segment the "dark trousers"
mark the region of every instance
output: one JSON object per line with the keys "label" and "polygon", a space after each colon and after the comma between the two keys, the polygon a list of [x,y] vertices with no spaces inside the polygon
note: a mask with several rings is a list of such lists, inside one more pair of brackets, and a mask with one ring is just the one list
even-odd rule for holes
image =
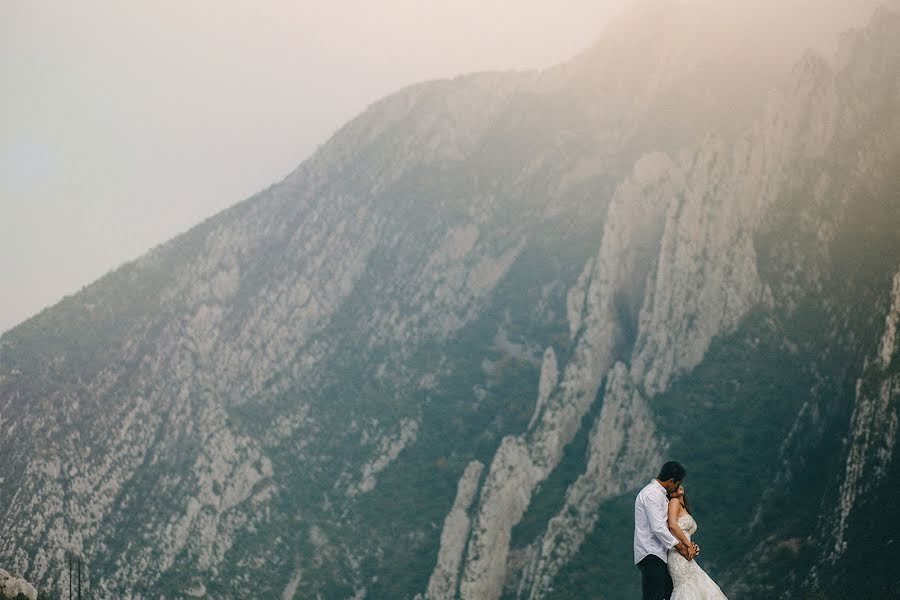
{"label": "dark trousers", "polygon": [[667,565],[663,560],[656,556],[652,555],[648,555],[637,564],[642,576],[642,600],[668,600],[672,594],[673,586],[672,580],[668,572]]}

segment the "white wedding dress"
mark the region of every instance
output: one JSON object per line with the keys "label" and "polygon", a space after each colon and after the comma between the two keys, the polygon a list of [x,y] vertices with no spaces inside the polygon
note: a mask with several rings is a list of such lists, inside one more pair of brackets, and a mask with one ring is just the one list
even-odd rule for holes
{"label": "white wedding dress", "polygon": [[[674,587],[670,600],[728,600],[717,585],[694,560],[690,562],[673,549],[668,551],[668,568]],[[689,513],[678,518],[678,524],[689,538],[697,531],[697,523]]]}

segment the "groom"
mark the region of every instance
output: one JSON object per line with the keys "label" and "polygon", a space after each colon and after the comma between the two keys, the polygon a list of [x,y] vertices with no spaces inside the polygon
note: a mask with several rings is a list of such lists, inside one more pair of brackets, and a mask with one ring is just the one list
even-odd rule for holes
{"label": "groom", "polygon": [[668,505],[667,493],[676,492],[687,474],[684,468],[679,462],[671,461],[663,465],[656,479],[651,480],[638,494],[635,501],[634,560],[642,574],[642,600],[669,600],[674,586],[667,567],[667,554],[669,549],[674,548],[687,559],[691,560],[696,556],[698,549],[681,543],[669,530],[667,517]]}

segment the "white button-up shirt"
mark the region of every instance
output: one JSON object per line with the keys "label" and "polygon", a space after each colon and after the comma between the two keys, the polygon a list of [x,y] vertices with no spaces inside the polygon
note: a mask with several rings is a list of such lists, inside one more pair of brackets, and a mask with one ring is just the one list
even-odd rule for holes
{"label": "white button-up shirt", "polygon": [[669,531],[667,518],[668,506],[667,491],[655,478],[639,492],[635,501],[634,558],[635,564],[639,563],[642,559],[651,554],[657,556],[667,563],[667,551],[678,544],[678,539]]}

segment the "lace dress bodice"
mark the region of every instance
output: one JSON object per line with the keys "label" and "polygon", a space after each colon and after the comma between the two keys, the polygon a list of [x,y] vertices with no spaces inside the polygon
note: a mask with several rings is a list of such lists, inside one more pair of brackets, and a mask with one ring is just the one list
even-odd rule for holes
{"label": "lace dress bodice", "polygon": [[690,539],[696,532],[698,527],[696,522],[690,514],[686,513],[678,518],[678,524],[682,529],[688,537]]}
{"label": "lace dress bodice", "polygon": [[[725,596],[714,582],[698,564],[696,560],[688,561],[675,550],[671,549],[668,554],[668,569],[673,581],[674,589],[670,600],[727,600]],[[698,527],[697,523],[691,515],[686,513],[678,518],[678,524],[690,540],[696,532]]]}

